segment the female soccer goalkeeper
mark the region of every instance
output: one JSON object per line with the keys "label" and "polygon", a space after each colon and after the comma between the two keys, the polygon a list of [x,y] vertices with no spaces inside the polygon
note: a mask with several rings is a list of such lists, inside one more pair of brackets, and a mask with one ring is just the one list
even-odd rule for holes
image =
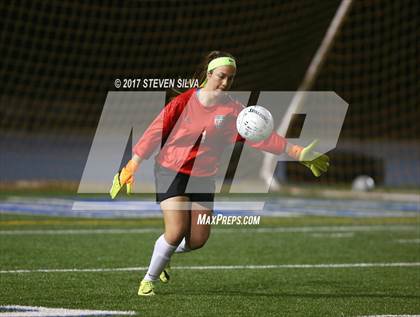
{"label": "female soccer goalkeeper", "polygon": [[[156,198],[163,212],[164,232],[156,241],[148,270],[140,284],[138,295],[143,296],[155,295],[154,284],[159,278],[162,282],[168,282],[169,278],[168,267],[171,256],[175,253],[182,253],[201,248],[209,238],[210,225],[197,224],[199,215],[212,216],[215,182],[214,177],[217,172],[220,158],[224,148],[238,141],[245,141],[236,133],[236,117],[244,107],[225,93],[230,88],[237,70],[236,62],[233,56],[225,52],[213,51],[207,55],[202,65],[201,88],[188,90],[172,100],[153,121],[133,149],[133,157],[121,171],[115,175],[110,194],[113,198],[125,184],[129,193],[134,180],[134,175],[143,159],[148,159],[157,147],[161,148],[155,159]],[[304,163],[317,176],[326,171],[329,165],[327,156],[323,155],[309,162],[304,159],[312,152],[312,145],[305,148],[288,144],[284,138],[273,132],[268,138],[262,141],[248,144],[255,148],[279,155],[285,151],[292,157]]]}

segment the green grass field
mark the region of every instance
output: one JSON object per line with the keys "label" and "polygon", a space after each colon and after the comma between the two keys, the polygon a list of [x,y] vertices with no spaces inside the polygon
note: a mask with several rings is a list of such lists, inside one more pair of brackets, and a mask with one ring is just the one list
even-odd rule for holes
{"label": "green grass field", "polygon": [[[420,314],[420,227],[418,218],[335,218],[324,217],[262,218],[262,224],[255,226],[215,226],[209,242],[203,249],[186,254],[174,255],[172,263],[172,280],[168,285],[158,284],[158,297],[140,298],[135,294],[151,254],[154,241],[160,234],[162,226],[160,219],[86,219],[0,214],[0,285],[0,305],[18,305],[110,310],[136,311],[138,316],[345,316]],[[40,269],[81,269],[79,271],[35,271]],[[342,267],[318,266],[322,264],[342,264]],[[110,269],[106,271],[90,271],[84,269]],[[418,263],[407,267],[400,263]],[[20,269],[29,270],[24,273],[16,273]],[[365,263],[372,266],[351,265]],[[125,269],[118,272],[115,268]]]}

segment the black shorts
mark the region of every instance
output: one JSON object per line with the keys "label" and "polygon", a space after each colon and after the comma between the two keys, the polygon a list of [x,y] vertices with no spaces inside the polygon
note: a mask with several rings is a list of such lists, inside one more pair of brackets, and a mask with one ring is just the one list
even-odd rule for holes
{"label": "black shorts", "polygon": [[208,207],[212,208],[214,199],[215,185],[215,181],[214,177],[195,177],[179,172],[177,173],[169,169],[163,167],[157,163],[155,165],[155,173],[156,199],[158,203],[168,198],[176,196],[184,196],[189,197],[190,201],[197,202],[209,202]]}

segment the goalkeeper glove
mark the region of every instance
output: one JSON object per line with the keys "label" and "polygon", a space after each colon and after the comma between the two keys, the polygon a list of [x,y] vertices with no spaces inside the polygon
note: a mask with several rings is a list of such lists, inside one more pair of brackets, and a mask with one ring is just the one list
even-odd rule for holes
{"label": "goalkeeper glove", "polygon": [[137,169],[139,164],[136,162],[132,160],[130,160],[125,167],[122,168],[114,177],[112,186],[110,190],[110,195],[112,199],[114,199],[123,186],[126,185],[126,190],[128,195],[130,195],[132,191],[132,187],[134,183],[134,174]]}
{"label": "goalkeeper glove", "polygon": [[311,144],[306,147],[302,147],[297,145],[293,145],[289,148],[287,152],[289,156],[298,160],[302,164],[311,170],[314,176],[319,177],[322,173],[327,171],[329,167],[329,158],[326,154],[321,154],[312,150],[317,146],[318,140],[314,140]]}

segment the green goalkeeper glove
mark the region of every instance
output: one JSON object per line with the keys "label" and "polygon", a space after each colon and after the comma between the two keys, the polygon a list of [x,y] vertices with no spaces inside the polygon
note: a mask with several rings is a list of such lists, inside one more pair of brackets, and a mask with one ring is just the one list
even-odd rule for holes
{"label": "green goalkeeper glove", "polygon": [[323,173],[327,171],[329,167],[329,157],[326,155],[312,150],[317,146],[318,140],[314,140],[311,144],[304,148],[297,145],[293,145],[289,148],[287,152],[289,156],[298,160],[302,164],[311,170],[314,176],[319,177]]}
{"label": "green goalkeeper glove", "polygon": [[126,190],[128,195],[130,195],[132,191],[132,189],[134,182],[134,174],[138,167],[138,163],[132,160],[130,160],[125,167],[114,176],[113,182],[112,186],[110,190],[110,195],[113,200],[117,195],[123,186],[126,185]]}

